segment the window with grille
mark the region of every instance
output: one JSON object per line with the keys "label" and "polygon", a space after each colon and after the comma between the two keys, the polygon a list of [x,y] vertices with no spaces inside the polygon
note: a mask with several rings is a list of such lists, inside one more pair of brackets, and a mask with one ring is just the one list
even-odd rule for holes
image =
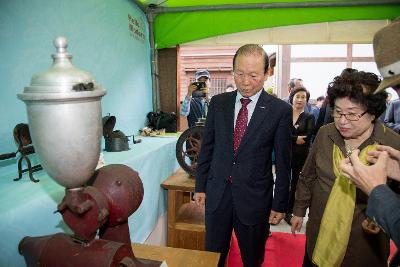
{"label": "window with grille", "polygon": [[227,79],[226,78],[212,77],[211,82],[211,89],[209,94],[210,96],[211,97],[218,94],[225,92],[226,84]]}

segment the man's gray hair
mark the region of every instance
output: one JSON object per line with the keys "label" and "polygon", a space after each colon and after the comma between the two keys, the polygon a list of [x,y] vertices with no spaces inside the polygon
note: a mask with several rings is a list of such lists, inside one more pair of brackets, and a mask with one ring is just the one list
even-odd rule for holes
{"label": "man's gray hair", "polygon": [[302,81],[302,79],[300,78],[291,78],[288,83],[288,87],[292,89],[295,88],[296,84],[295,85],[296,81]]}
{"label": "man's gray hair", "polygon": [[297,78],[291,78],[288,83],[288,87],[293,89],[295,86],[295,80],[296,82]]}
{"label": "man's gray hair", "polygon": [[241,55],[258,55],[263,57],[264,61],[264,74],[268,72],[267,71],[269,66],[269,58],[267,54],[261,45],[255,44],[248,44],[241,46],[236,52],[233,58],[233,67],[234,71],[235,69],[236,58]]}

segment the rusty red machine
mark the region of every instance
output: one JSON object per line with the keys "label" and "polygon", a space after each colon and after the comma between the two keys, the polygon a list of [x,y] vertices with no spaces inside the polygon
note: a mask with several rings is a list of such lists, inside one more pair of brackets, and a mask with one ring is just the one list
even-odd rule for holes
{"label": "rusty red machine", "polygon": [[56,209],[74,234],[57,233],[53,235],[37,237],[24,237],[20,242],[18,249],[25,259],[27,266],[75,267],[92,266],[100,267],[129,266],[160,266],[159,262],[144,261],[136,258],[132,250],[128,222],[128,217],[137,210],[143,199],[144,189],[138,173],[127,166],[117,164],[105,166],[97,170],[96,168],[100,153],[102,130],[101,113],[101,99],[107,91],[97,85],[89,73],[75,68],[71,61],[72,56],[66,51],[68,41],[63,37],[58,37],[53,41],[57,51],[53,56],[53,64],[49,70],[33,76],[30,85],[17,97],[26,103],[30,132],[37,155],[44,169],[56,182],[65,187],[65,196]]}

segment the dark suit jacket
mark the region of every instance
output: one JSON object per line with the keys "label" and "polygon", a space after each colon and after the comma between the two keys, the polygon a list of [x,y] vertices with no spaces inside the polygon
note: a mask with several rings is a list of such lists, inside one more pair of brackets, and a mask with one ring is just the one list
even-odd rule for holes
{"label": "dark suit jacket", "polygon": [[[290,178],[292,107],[280,99],[268,94],[263,90],[259,98],[250,121],[237,152],[235,156],[233,149],[234,115],[236,91],[213,96],[209,107],[197,169],[196,182],[196,192],[206,192],[206,214],[215,211],[218,207],[227,183],[227,177],[232,176],[232,193],[235,209],[241,222],[250,226],[267,221],[271,208],[279,212],[285,212],[287,207]],[[276,173],[277,173],[273,198],[272,152],[275,148],[276,162]]]}
{"label": "dark suit jacket", "polygon": [[385,126],[389,127],[390,128],[395,131],[395,132],[400,133],[400,99],[399,99],[392,101],[389,105],[386,111],[384,122]]}
{"label": "dark suit jacket", "polygon": [[400,198],[386,185],[380,185],[373,189],[369,197],[368,202],[366,213],[368,216],[378,223],[379,226],[384,229],[387,234],[392,238],[398,248],[400,247]]}

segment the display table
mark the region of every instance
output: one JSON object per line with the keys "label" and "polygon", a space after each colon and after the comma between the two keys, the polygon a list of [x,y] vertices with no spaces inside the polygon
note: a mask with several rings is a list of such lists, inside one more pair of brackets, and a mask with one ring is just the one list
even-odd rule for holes
{"label": "display table", "polygon": [[205,233],[204,218],[204,206],[198,207],[192,199],[195,186],[195,179],[183,170],[180,168],[171,175],[162,183],[162,187],[168,190],[168,226],[167,245],[172,247],[189,249],[204,250]]}
{"label": "display table", "polygon": [[165,261],[169,267],[214,267],[218,265],[220,254],[218,253],[195,250],[191,250],[178,248],[165,247],[145,245],[143,244],[131,244],[136,258],[154,260],[161,261]]}
{"label": "display table", "polygon": [[[63,221],[60,213],[53,213],[64,196],[64,188],[51,179],[44,171],[35,172],[33,176],[41,181],[37,183],[32,183],[26,173],[20,181],[13,181],[17,174],[17,168],[15,174],[0,176],[0,249],[1,253],[0,266],[25,266],[24,258],[18,253],[18,243],[24,236],[41,236],[61,232],[70,233],[69,229]],[[144,197],[142,203],[137,211],[129,217],[130,234],[132,242],[143,243],[155,227],[158,217],[166,211],[166,193],[159,186],[163,179],[175,171],[178,167],[175,154],[177,137],[147,137],[142,139],[142,143],[131,145],[131,150],[122,152],[103,152],[106,164],[125,164],[138,172],[144,187]]]}

